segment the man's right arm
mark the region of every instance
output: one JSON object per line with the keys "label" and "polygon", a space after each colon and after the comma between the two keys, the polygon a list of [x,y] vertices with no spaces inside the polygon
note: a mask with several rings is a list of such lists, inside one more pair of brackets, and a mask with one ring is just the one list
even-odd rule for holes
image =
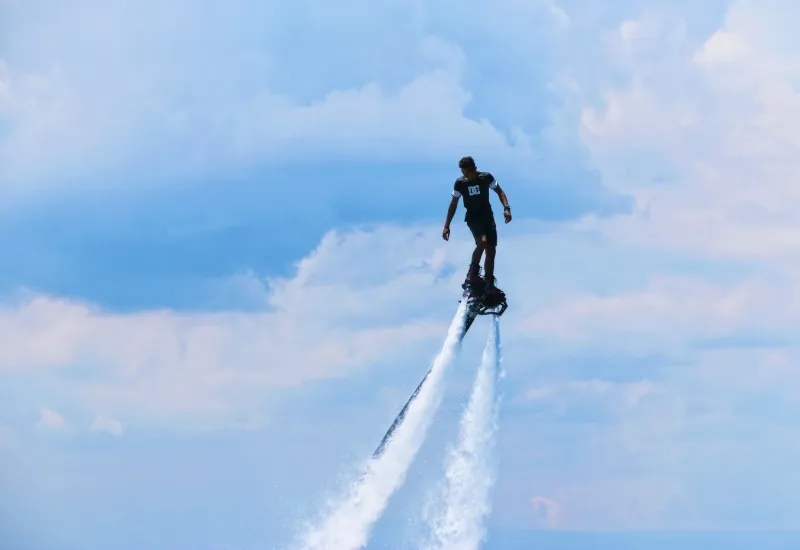
{"label": "man's right arm", "polygon": [[454,196],[451,200],[448,210],[445,225],[445,227],[449,227],[451,222],[457,210],[458,204],[458,197]]}
{"label": "man's right arm", "polygon": [[454,189],[451,200],[448,210],[446,219],[444,227],[442,233],[442,235],[445,240],[449,240],[450,230],[450,224],[457,210],[460,193]]}

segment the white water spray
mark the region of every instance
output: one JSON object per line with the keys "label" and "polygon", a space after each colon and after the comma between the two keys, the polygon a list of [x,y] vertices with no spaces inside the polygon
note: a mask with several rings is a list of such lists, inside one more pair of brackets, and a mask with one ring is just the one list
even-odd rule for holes
{"label": "white water spray", "polygon": [[428,550],[478,550],[485,536],[484,520],[490,511],[490,497],[495,478],[495,471],[492,459],[494,448],[499,400],[496,393],[496,385],[500,374],[501,352],[499,321],[492,316],[492,327],[483,354],[482,364],[478,370],[473,391],[460,423],[458,446],[450,452],[446,468],[445,482],[440,497],[436,502],[434,516],[429,520],[431,539],[427,546]]}
{"label": "white water spray", "polygon": [[382,514],[390,497],[404,481],[408,469],[419,449],[442,399],[442,382],[448,368],[458,353],[465,317],[465,301],[462,302],[450,327],[442,349],[435,359],[427,380],[414,401],[410,404],[404,421],[397,429],[394,436],[380,456],[369,460],[365,468],[365,474],[353,484],[342,498],[329,506],[329,511],[317,525],[308,530],[299,546],[304,550],[355,550],[366,546],[372,526]]}

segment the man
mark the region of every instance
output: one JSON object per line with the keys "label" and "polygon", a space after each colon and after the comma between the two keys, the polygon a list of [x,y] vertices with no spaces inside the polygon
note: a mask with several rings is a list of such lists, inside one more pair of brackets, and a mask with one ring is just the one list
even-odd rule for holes
{"label": "man", "polygon": [[512,218],[507,196],[490,172],[478,172],[475,162],[471,156],[461,158],[459,164],[462,174],[455,182],[445,224],[442,234],[444,240],[449,240],[450,232],[450,225],[458,206],[458,199],[462,198],[466,211],[465,220],[474,237],[476,245],[467,277],[468,284],[480,283],[479,267],[481,258],[485,250],[486,255],[484,269],[487,292],[497,292],[494,283],[494,270],[495,250],[497,243],[497,234],[493,211],[491,207],[489,191],[491,189],[497,193],[504,208],[505,223],[509,223]]}

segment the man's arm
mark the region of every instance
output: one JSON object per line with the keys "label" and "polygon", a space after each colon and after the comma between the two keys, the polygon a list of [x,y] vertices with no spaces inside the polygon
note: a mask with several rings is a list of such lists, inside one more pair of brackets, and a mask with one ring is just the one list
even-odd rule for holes
{"label": "man's arm", "polygon": [[508,199],[504,191],[496,181],[492,183],[495,191],[498,195],[504,207],[504,215],[505,223],[509,223],[512,218],[509,204]]}
{"label": "man's arm", "polygon": [[450,224],[457,210],[459,199],[457,196],[453,196],[449,205],[446,219],[442,234],[442,235],[445,240],[449,240],[450,230]]}
{"label": "man's arm", "polygon": [[500,185],[496,183],[495,184],[494,189],[495,191],[498,195],[504,207],[505,208],[509,207],[509,204],[508,199],[504,191]]}
{"label": "man's arm", "polygon": [[445,227],[449,227],[456,213],[459,201],[458,197],[452,197],[449,205],[446,219],[445,223]]}

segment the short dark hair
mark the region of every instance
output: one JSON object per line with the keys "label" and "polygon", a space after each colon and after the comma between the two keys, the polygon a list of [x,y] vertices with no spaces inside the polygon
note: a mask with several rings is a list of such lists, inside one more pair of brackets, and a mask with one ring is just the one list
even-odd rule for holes
{"label": "short dark hair", "polygon": [[474,159],[470,156],[465,156],[460,159],[459,164],[459,168],[472,168],[472,169],[476,168],[476,165]]}

